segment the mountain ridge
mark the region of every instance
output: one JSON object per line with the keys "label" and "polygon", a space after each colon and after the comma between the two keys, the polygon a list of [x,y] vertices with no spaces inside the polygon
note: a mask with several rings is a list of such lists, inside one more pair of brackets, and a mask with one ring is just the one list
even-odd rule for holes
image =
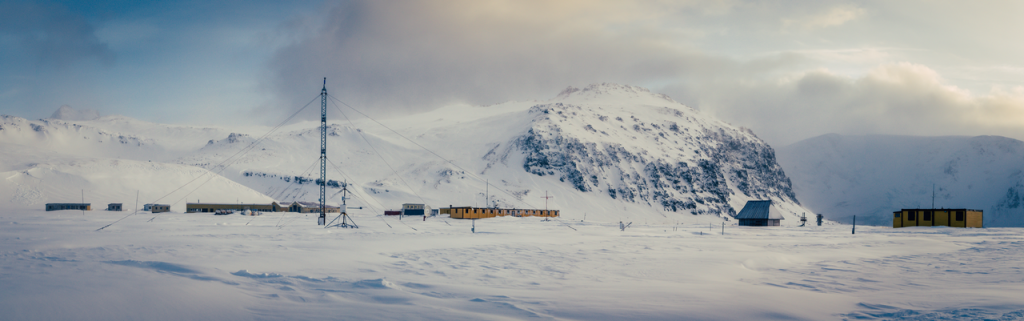
{"label": "mountain ridge", "polygon": [[[609,219],[640,217],[659,220],[700,221],[699,217],[729,218],[749,199],[774,199],[794,225],[802,208],[770,147],[745,128],[737,128],[641,87],[612,84],[595,84],[579,89],[571,87],[547,101],[510,102],[488,106],[451,106],[413,115],[382,120],[397,131],[380,127],[375,119],[330,120],[328,145],[329,177],[333,182],[355,183],[351,196],[377,211],[409,202],[425,202],[429,204],[539,208],[545,203],[560,207],[567,216],[590,213],[590,217]],[[83,141],[94,141],[104,127],[117,128],[121,136],[130,137],[132,132],[142,132],[154,150],[164,154],[158,161],[202,167],[280,201],[302,200],[315,201],[317,185],[299,183],[315,176],[310,169],[318,159],[319,141],[318,123],[308,122],[292,124],[268,136],[252,149],[257,137],[262,137],[259,128],[235,129],[169,125],[135,125],[128,118],[102,118],[90,121],[25,121],[67,138],[86,131]],[[148,160],[152,152],[122,144],[109,156]],[[339,202],[340,186],[330,186],[329,202]],[[539,202],[545,191],[556,198]],[[219,166],[237,153],[225,167]],[[0,139],[11,135],[0,131]],[[106,155],[90,152],[94,158]]]}
{"label": "mountain ridge", "polygon": [[890,135],[849,135],[827,134],[779,148],[779,161],[794,182],[794,189],[806,206],[841,221],[846,221],[858,214],[858,223],[878,225],[891,225],[891,213],[902,208],[932,208],[932,190],[935,185],[935,208],[971,208],[984,210],[986,226],[1024,226],[1021,216],[1021,193],[1024,189],[1024,142],[1000,136],[912,136]]}

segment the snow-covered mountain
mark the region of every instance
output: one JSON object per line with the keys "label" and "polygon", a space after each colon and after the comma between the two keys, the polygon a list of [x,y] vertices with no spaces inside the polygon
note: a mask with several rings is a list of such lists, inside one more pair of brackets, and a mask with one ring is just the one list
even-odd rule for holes
{"label": "snow-covered mountain", "polygon": [[778,155],[779,162],[793,181],[794,189],[806,207],[841,222],[849,222],[853,215],[857,215],[858,223],[880,225],[891,225],[891,213],[902,208],[931,208],[934,188],[934,206],[938,208],[968,208],[985,210],[985,226],[1024,226],[1024,211],[1021,194],[1024,194],[1024,142],[1006,137],[992,136],[965,137],[959,136],[933,137],[898,136],[848,136],[828,134],[779,148]]}
{"label": "snow-covered mountain", "polygon": [[76,110],[70,106],[66,105],[62,105],[58,110],[54,112],[50,118],[54,119],[67,120],[94,120],[100,117],[99,113],[95,110],[89,109]]}
{"label": "snow-covered mountain", "polygon": [[[329,109],[328,168],[329,203],[339,204],[341,184],[352,183],[350,205],[365,205],[375,213],[408,202],[424,202],[437,207],[466,205],[562,209],[563,217],[574,219],[583,217],[612,220],[697,221],[732,215],[749,199],[773,199],[786,216],[786,224],[795,224],[800,213],[808,211],[800,206],[785,174],[775,159],[774,150],[747,129],[737,128],[643,88],[611,84],[599,84],[580,89],[570,87],[548,101],[511,102],[488,106],[451,106],[419,114],[381,120],[382,125],[368,118],[348,119],[336,109]],[[292,123],[268,134],[269,128],[258,127],[229,129],[152,124],[114,115],[87,121],[45,120],[33,121],[5,115],[0,126],[0,143],[19,147],[21,154],[5,153],[4,157],[14,160],[4,171],[21,172],[57,156],[68,158],[121,159],[170,163],[182,170],[199,167],[282,202],[296,200],[315,201],[318,197],[319,122]],[[79,197],[76,189],[72,195],[44,195],[25,206]],[[186,186],[177,198],[194,202],[201,194]],[[235,202],[203,195],[202,201]],[[172,204],[172,210],[183,211],[183,201]]]}

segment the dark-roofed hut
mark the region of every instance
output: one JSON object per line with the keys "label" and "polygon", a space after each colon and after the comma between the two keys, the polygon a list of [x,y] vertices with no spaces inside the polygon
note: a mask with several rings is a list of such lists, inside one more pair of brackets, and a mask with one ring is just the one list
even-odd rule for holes
{"label": "dark-roofed hut", "polygon": [[780,226],[781,220],[784,219],[780,212],[773,206],[771,200],[753,200],[747,202],[741,211],[735,217],[739,222],[739,226]]}

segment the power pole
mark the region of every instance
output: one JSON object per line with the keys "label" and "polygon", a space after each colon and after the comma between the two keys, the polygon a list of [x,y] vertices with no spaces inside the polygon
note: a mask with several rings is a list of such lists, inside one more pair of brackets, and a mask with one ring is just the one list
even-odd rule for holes
{"label": "power pole", "polygon": [[326,101],[327,97],[326,84],[326,76],[321,93],[321,142],[320,165],[320,199],[319,197],[320,214],[318,220],[318,225],[326,225],[326,169],[326,138],[327,134],[326,115]]}

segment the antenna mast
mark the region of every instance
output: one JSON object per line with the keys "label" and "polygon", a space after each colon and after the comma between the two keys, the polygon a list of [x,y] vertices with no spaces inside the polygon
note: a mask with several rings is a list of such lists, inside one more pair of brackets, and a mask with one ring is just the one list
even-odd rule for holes
{"label": "antenna mast", "polygon": [[549,199],[554,197],[552,196],[548,196],[548,192],[546,190],[545,192],[545,196],[543,197],[541,197],[545,199],[545,210],[549,209],[548,208],[548,204],[547,204]]}
{"label": "antenna mast", "polygon": [[324,84],[321,93],[321,142],[320,165],[320,199],[319,197],[320,214],[318,220],[318,225],[325,225],[326,223],[326,173],[326,138],[327,134],[326,115],[326,103],[327,99],[326,82],[326,76],[324,79]]}

